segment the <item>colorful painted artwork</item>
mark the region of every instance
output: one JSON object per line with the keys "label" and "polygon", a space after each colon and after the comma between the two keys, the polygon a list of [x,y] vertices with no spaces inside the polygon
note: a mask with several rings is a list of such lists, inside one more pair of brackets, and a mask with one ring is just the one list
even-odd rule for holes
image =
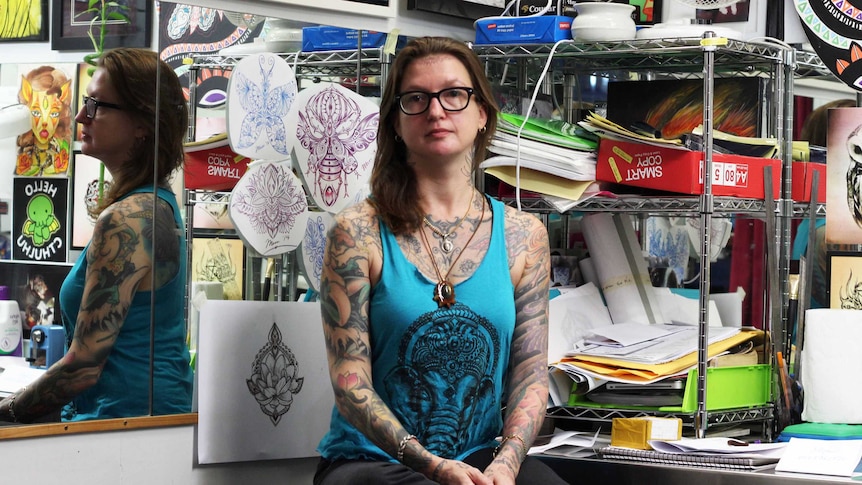
{"label": "colorful painted artwork", "polygon": [[47,40],[48,30],[48,5],[47,0],[0,0],[0,41],[40,41]]}
{"label": "colorful painted artwork", "polygon": [[858,91],[862,91],[862,9],[857,2],[793,0],[806,35],[813,49],[827,68],[844,83]]}
{"label": "colorful painted artwork", "polygon": [[232,191],[229,207],[229,215],[241,239],[262,256],[267,257],[282,254],[295,249],[301,243],[305,233],[308,208],[305,192],[299,179],[292,171],[289,163],[259,160],[249,165],[247,171]]}
{"label": "colorful painted artwork", "polygon": [[372,101],[335,83],[318,83],[299,92],[294,107],[288,115],[288,133],[295,137],[294,156],[299,165],[307,187],[317,207],[331,213],[336,213],[357,201],[357,197],[364,197],[376,150],[376,137],[379,120],[379,107]]}
{"label": "colorful painted artwork", "polygon": [[[225,48],[252,41],[262,33],[265,17],[259,15],[241,14],[210,8],[170,2],[158,2],[159,16],[159,57],[173,67],[185,89],[187,100],[189,96],[189,66],[182,61],[192,55],[214,54]],[[203,140],[212,135],[226,132],[224,110],[227,97],[227,87],[232,71],[221,67],[200,67],[197,72],[195,89],[196,121],[196,140]]]}
{"label": "colorful painted artwork", "polygon": [[[677,138],[691,131],[703,123],[703,82],[699,80],[655,80],[651,81],[630,81],[612,82],[608,83],[607,106],[607,118],[625,127],[652,130],[664,138]],[[762,82],[757,78],[737,78],[716,78],[714,84],[713,127],[719,131],[740,136],[759,136],[759,128]]]}
{"label": "colorful painted artwork", "polygon": [[31,129],[19,136],[17,140],[18,152],[15,171],[15,175],[28,176],[65,176],[68,170],[71,154],[71,148],[73,113],[71,107],[74,91],[73,80],[74,66],[63,66],[43,65],[35,67],[31,65],[19,65],[20,81],[19,102],[28,107],[31,114]]}
{"label": "colorful painted artwork", "polygon": [[293,140],[286,131],[286,118],[297,96],[297,85],[294,72],[286,61],[275,54],[263,53],[245,57],[236,64],[228,88],[227,115],[227,131],[231,149],[236,153],[253,159],[274,160],[285,160],[289,158],[289,150]]}
{"label": "colorful painted artwork", "polygon": [[66,262],[68,254],[67,222],[68,218],[68,178],[40,178],[16,177],[13,181],[13,259],[24,261],[43,261]]}

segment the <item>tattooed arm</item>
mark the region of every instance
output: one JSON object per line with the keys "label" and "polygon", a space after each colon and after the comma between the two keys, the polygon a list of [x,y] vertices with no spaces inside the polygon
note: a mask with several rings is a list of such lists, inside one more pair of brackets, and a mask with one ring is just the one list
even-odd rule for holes
{"label": "tattooed arm", "polygon": [[512,279],[515,289],[516,324],[513,335],[508,373],[506,411],[502,437],[518,436],[504,441],[496,458],[485,472],[496,484],[513,483],[525,454],[524,450],[531,446],[543,422],[548,397],[547,346],[550,256],[548,236],[545,226],[534,216],[506,206],[506,240]]}
{"label": "tattooed arm", "polygon": [[[400,442],[409,434],[373,387],[369,330],[369,306],[372,283],[379,277],[382,257],[381,245],[376,216],[369,204],[365,202],[352,207],[339,214],[328,234],[324,256],[321,283],[321,299],[324,333],[336,406],[342,416],[376,445],[396,458]],[[480,471],[461,462],[443,459],[430,453],[415,440],[407,440],[402,463],[440,483],[490,483]]]}
{"label": "tattooed arm", "polygon": [[[36,381],[14,397],[14,411],[10,413],[11,397],[0,402],[0,419],[8,420],[13,417],[22,422],[27,422],[60,409],[78,394],[95,385],[120,331],[134,295],[141,284],[149,286],[149,276],[152,263],[152,195],[136,194],[108,207],[100,216],[95,226],[92,240],[86,253],[87,268],[82,300],[72,341],[68,352]],[[167,232],[165,239],[176,239],[175,230]],[[165,219],[164,210],[160,208],[158,220]],[[167,214],[173,227],[173,219],[168,208]],[[165,232],[159,223],[158,234]]]}

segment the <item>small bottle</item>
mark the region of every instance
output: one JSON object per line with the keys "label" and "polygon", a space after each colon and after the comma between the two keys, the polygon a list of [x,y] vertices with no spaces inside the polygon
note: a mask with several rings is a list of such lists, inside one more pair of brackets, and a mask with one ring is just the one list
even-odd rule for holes
{"label": "small bottle", "polygon": [[9,288],[6,286],[0,286],[0,356],[22,356],[22,336],[23,334],[20,311],[17,302],[9,299]]}

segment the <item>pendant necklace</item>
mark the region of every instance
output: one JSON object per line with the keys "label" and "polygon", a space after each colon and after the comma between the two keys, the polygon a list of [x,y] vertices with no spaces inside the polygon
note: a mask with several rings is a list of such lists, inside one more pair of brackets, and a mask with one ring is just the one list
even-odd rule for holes
{"label": "pendant necklace", "polygon": [[431,223],[426,216],[423,216],[423,222],[436,234],[442,239],[441,248],[444,253],[448,254],[454,249],[454,243],[449,238],[453,236],[455,232],[461,225],[469,213],[472,205],[473,198],[471,196],[471,200],[464,215],[457,222],[451,230],[445,233]]}
{"label": "pendant necklace", "polygon": [[450,308],[455,302],[455,294],[454,287],[448,278],[460,257],[465,251],[476,234],[484,219],[485,207],[485,202],[483,198],[481,215],[473,232],[462,250],[456,256],[452,262],[445,276],[443,276],[438,266],[424,230],[420,227],[420,232],[422,239],[430,257],[436,274],[438,278],[438,282],[435,286],[432,299],[438,303],[438,309],[443,307]]}

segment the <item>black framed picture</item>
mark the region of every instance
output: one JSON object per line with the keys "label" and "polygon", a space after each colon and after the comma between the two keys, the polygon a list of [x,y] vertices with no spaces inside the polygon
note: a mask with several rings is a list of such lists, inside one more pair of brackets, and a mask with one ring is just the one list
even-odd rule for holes
{"label": "black framed picture", "polygon": [[466,19],[475,20],[483,17],[494,16],[498,16],[503,12],[500,6],[488,4],[494,2],[480,2],[468,0],[408,0],[407,5],[407,9],[428,12]]}
{"label": "black framed picture", "polygon": [[[93,25],[94,14],[87,13],[90,2],[86,0],[52,0],[51,49],[61,51],[93,51],[94,47],[88,34],[92,27],[94,36],[98,37],[99,22]],[[150,47],[154,2],[145,0],[116,0],[112,2],[128,8],[109,7],[128,17],[129,21],[111,20],[107,21],[107,31],[104,43],[104,49],[119,47]]]}
{"label": "black framed picture", "polygon": [[0,42],[23,42],[44,41],[48,40],[48,0],[39,0],[26,2],[9,0],[0,0],[0,14],[2,14],[2,21],[0,21]]}

